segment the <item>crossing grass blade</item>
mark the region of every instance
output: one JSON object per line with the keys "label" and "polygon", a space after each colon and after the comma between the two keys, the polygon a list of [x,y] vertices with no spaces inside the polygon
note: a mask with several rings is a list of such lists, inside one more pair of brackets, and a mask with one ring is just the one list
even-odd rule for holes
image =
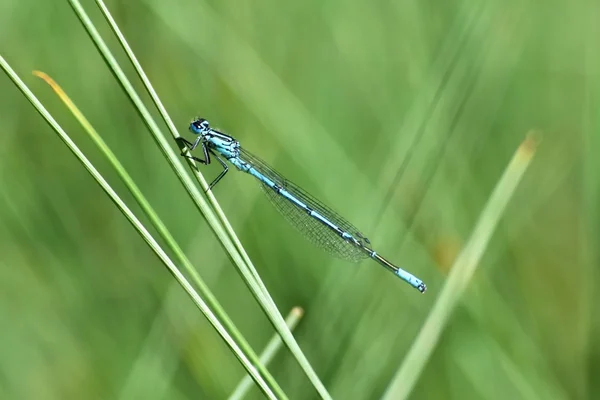
{"label": "crossing grass blade", "polygon": [[[274,335],[268,343],[259,357],[261,362],[266,366],[267,366],[283,345],[283,343],[280,336]],[[246,375],[234,390],[228,400],[242,400],[251,388],[252,384],[251,376]],[[301,307],[294,307],[286,318],[285,323],[292,332],[296,326],[300,321],[304,313]]]}

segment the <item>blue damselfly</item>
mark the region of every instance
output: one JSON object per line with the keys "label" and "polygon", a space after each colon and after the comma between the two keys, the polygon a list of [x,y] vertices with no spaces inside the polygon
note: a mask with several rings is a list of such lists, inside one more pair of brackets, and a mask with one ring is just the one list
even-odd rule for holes
{"label": "blue damselfly", "polygon": [[425,292],[427,286],[419,279],[388,261],[371,249],[370,242],[358,229],[330,208],[284,177],[260,159],[241,147],[238,141],[231,136],[211,128],[206,119],[196,118],[191,123],[188,129],[199,137],[192,143],[183,138],[178,138],[193,152],[198,146],[202,148],[204,159],[194,156],[187,156],[184,150],[182,155],[206,165],[211,164],[211,153],[223,167],[223,171],[217,176],[209,186],[209,191],[223,178],[228,171],[226,160],[241,171],[246,172],[258,179],[265,193],[276,208],[300,231],[312,242],[337,257],[356,262],[366,258],[371,258],[421,292]]}

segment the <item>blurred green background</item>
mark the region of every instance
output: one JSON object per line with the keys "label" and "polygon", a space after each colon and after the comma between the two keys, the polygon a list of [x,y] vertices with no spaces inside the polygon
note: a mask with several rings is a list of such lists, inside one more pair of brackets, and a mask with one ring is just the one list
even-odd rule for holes
{"label": "blurred green background", "polygon": [[[419,399],[591,399],[600,396],[600,347],[598,227],[598,151],[600,147],[600,4],[595,1],[333,1],[208,1],[111,0],[106,2],[183,135],[192,116],[203,116],[359,226],[381,253],[426,281],[429,289],[424,297],[370,261],[357,265],[335,260],[299,236],[271,206],[254,180],[233,170],[214,191],[284,316],[295,305],[306,311],[294,335],[334,399],[377,399],[384,393],[438,294],[451,263],[465,241],[493,187],[521,141],[532,127],[544,132],[544,140],[488,248],[477,273],[410,398]],[[0,399],[224,399],[244,375],[243,368],[161,264],[93,180],[4,74],[0,78]],[[1,0],[0,5],[0,51],[135,211],[140,212],[119,180],[66,108],[43,82],[30,74],[35,68],[51,75],[78,105],[124,163],[257,353],[274,332],[211,232],[195,208],[66,2]],[[269,368],[291,399],[313,399],[317,395],[291,355],[284,349]],[[92,0],[82,2],[132,79],[136,77]],[[219,171],[218,165],[201,170],[210,181]],[[255,387],[247,398],[263,398]]]}

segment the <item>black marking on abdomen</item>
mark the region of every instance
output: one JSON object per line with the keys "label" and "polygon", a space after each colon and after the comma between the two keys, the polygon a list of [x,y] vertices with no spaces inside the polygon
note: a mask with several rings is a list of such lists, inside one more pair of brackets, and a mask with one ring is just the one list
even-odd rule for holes
{"label": "black marking on abdomen", "polygon": [[[349,239],[345,238],[344,235],[345,232],[340,228],[334,225],[333,226],[330,220],[329,223],[327,223],[316,217],[313,209],[307,206],[306,207],[306,211],[310,216],[314,218],[321,223],[326,227],[335,231],[342,238],[347,241],[349,241]],[[320,214],[318,215],[322,217]]]}

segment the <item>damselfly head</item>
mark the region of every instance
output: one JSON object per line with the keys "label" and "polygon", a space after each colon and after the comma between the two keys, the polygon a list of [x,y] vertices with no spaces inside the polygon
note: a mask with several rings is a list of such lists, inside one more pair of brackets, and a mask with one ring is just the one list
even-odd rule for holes
{"label": "damselfly head", "polygon": [[202,118],[200,118],[196,117],[190,124],[190,131],[196,134],[204,136],[206,134],[210,131],[210,127],[208,121]]}

